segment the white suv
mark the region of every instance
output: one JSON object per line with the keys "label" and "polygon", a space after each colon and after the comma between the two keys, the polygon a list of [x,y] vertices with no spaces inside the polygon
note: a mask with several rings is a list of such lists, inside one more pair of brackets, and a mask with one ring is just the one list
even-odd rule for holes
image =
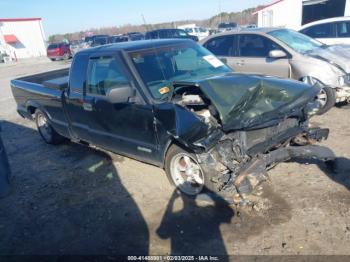
{"label": "white suv", "polygon": [[321,20],[304,25],[299,31],[304,34],[316,39],[323,43],[328,45],[343,44],[350,44],[350,17],[336,17],[338,18],[333,18]]}

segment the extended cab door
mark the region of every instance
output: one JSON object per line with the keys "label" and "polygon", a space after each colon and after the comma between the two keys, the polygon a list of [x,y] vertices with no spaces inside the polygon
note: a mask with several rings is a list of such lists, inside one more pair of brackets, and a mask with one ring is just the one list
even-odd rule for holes
{"label": "extended cab door", "polygon": [[[86,92],[84,94],[84,107],[85,113],[88,119],[88,125],[90,136],[90,142],[115,152],[117,152],[141,159],[151,161],[157,148],[157,142],[155,133],[154,118],[152,106],[145,103],[139,94],[130,74],[118,56],[112,55],[90,56],[87,74]],[[111,102],[106,95],[112,89],[124,88],[129,86],[133,91],[133,96],[127,101],[116,103]]]}
{"label": "extended cab door", "polygon": [[86,84],[87,68],[89,59],[89,55],[84,53],[79,53],[75,55],[71,68],[69,79],[69,90],[63,94],[63,108],[65,112],[68,124],[70,135],[73,140],[77,140],[90,141],[90,135],[88,125],[89,121],[88,116],[85,112],[84,107],[84,88]]}

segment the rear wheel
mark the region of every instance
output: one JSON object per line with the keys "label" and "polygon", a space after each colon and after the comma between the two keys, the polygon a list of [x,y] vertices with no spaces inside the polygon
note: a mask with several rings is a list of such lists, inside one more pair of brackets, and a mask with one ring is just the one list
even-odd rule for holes
{"label": "rear wheel", "polygon": [[69,60],[70,56],[69,53],[65,53],[63,57],[64,60]]}
{"label": "rear wheel", "polygon": [[168,178],[170,182],[174,185],[183,193],[193,196],[198,194],[202,192],[204,188],[212,189],[213,187],[209,178],[203,171],[201,167],[198,162],[197,157],[193,154],[175,145],[174,145],[169,148],[166,158],[165,165],[165,170]]}
{"label": "rear wheel", "polygon": [[44,141],[48,144],[58,144],[62,143],[65,139],[54,130],[50,124],[48,120],[46,115],[41,111],[37,109],[35,113],[35,120],[39,133]]}

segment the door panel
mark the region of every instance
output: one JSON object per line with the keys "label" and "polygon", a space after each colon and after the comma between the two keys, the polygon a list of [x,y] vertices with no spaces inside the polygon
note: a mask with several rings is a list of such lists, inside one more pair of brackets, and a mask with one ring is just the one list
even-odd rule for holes
{"label": "door panel", "polygon": [[287,78],[290,76],[290,68],[289,61],[288,57],[275,59],[269,57],[269,52],[273,50],[280,50],[285,51],[280,46],[276,44],[271,40],[261,35],[249,34],[243,34],[239,35],[238,44],[238,57],[233,61],[231,61],[235,63],[235,68],[238,72],[260,74],[282,77]]}
{"label": "door panel", "polygon": [[85,111],[83,106],[84,102],[83,94],[80,93],[70,92],[69,95],[65,95],[64,104],[65,112],[68,119],[69,127],[70,134],[73,139],[87,141],[85,142],[90,142],[91,140],[88,126],[89,118]]}
{"label": "door panel", "polygon": [[151,106],[144,103],[136,92],[136,99],[118,103],[113,103],[108,100],[107,95],[110,90],[128,86],[132,89],[137,90],[130,83],[129,79],[121,67],[118,57],[107,56],[90,59],[89,63],[87,84],[82,107],[87,118],[87,124],[89,132],[89,141],[92,143],[115,152],[131,156],[151,163],[158,147],[155,132],[153,111]]}
{"label": "door panel", "polygon": [[102,98],[96,98],[93,106],[93,110],[87,113],[90,117],[89,128],[92,142],[110,150],[133,156],[146,160],[152,159],[152,154],[154,154],[157,149],[157,143],[155,133],[153,111],[152,106],[126,102],[128,103],[113,104]]}
{"label": "door panel", "polygon": [[236,63],[237,71],[245,73],[260,74],[288,78],[290,77],[290,71],[289,60],[286,58],[277,59],[267,58],[258,58],[260,57],[254,58],[247,57],[245,58],[238,59],[238,62]]}

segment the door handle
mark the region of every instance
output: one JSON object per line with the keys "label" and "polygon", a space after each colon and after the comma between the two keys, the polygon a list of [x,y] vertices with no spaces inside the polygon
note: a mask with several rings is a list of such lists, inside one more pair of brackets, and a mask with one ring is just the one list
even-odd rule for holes
{"label": "door handle", "polygon": [[245,61],[243,60],[240,61],[235,64],[239,66],[244,66],[245,65]]}
{"label": "door handle", "polygon": [[86,111],[93,111],[93,105],[89,103],[85,102],[83,104],[83,109]]}

